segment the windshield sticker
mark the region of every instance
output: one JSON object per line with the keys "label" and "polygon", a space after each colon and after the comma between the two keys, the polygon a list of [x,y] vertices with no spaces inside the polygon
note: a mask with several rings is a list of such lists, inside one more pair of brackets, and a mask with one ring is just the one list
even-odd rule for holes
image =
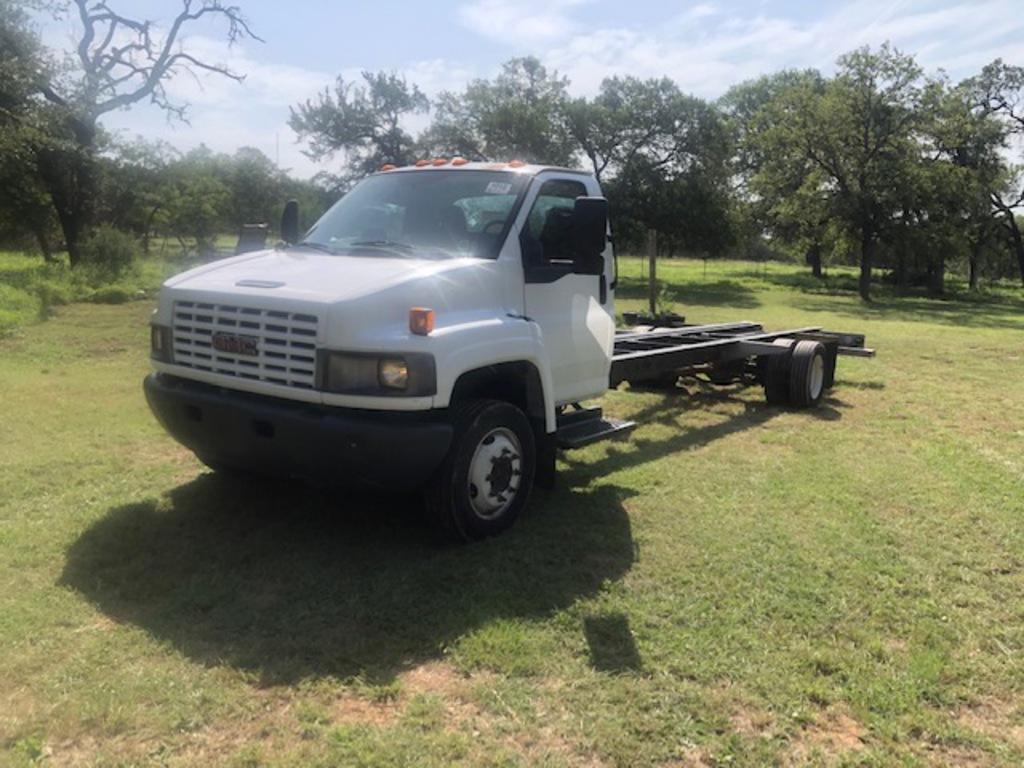
{"label": "windshield sticker", "polygon": [[508,182],[502,182],[492,181],[487,186],[485,190],[486,194],[504,195],[509,193],[512,188],[512,184]]}

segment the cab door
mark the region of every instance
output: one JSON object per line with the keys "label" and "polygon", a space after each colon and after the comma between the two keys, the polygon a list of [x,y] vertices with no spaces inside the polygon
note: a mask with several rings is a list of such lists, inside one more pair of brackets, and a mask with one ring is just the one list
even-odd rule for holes
{"label": "cab door", "polygon": [[610,285],[612,276],[610,247],[605,248],[604,271],[600,274],[578,272],[572,246],[572,219],[576,198],[589,195],[581,176],[544,174],[534,182],[534,188],[527,200],[528,211],[520,230],[520,246],[523,260],[525,314],[539,326],[550,363],[555,401],[561,404],[598,396],[607,389],[615,323]]}

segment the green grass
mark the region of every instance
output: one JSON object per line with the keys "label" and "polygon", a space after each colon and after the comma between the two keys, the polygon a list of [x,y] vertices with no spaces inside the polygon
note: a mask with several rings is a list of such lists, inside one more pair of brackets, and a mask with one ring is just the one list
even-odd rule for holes
{"label": "green grass", "polygon": [[[841,360],[838,385],[815,413],[768,408],[759,391],[691,387],[676,394],[618,391],[604,398],[607,410],[643,422],[630,439],[566,456],[557,490],[538,493],[527,518],[500,539],[462,547],[438,546],[418,518],[414,501],[277,484],[234,484],[214,477],[161,433],[142,400],[150,303],[61,306],[48,322],[24,327],[0,344],[0,764],[117,765],[593,766],[823,764],[1019,765],[1024,758],[1024,346],[1024,301],[1008,287],[971,302],[888,296],[866,309],[846,289],[842,272],[820,287],[787,266],[688,262],[658,266],[678,309],[696,322],[751,318],[773,327],[812,325],[866,332],[879,357]],[[642,306],[638,262],[625,259],[622,309]]]}
{"label": "green grass", "polygon": [[0,251],[0,336],[8,334],[18,328],[44,319],[50,315],[54,307],[76,302],[118,304],[153,295],[165,278],[185,268],[185,262],[169,260],[156,256],[140,259],[121,275],[111,275],[104,271],[85,267],[71,270],[63,257],[55,263],[48,264],[39,256],[20,252]]}

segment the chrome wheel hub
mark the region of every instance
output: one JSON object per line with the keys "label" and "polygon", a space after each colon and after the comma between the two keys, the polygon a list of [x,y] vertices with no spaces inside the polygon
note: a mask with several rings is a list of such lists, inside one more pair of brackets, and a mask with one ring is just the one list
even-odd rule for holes
{"label": "chrome wheel hub", "polygon": [[816,355],[812,362],[810,377],[810,395],[812,399],[816,399],[821,393],[823,388],[825,372],[825,364],[824,357],[820,355]]}
{"label": "chrome wheel hub", "polygon": [[522,455],[520,442],[514,432],[504,427],[498,427],[487,433],[477,445],[470,463],[468,477],[468,497],[472,508],[479,517],[489,519],[499,516],[512,504],[520,488]]}

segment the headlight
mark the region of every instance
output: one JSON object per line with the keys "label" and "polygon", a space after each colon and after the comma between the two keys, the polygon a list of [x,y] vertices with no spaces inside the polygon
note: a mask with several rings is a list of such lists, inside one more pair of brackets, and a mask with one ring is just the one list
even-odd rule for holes
{"label": "headlight", "polygon": [[322,351],[319,356],[319,380],[321,389],[332,393],[389,396],[417,396],[432,395],[436,393],[436,376],[434,360],[430,354],[412,353],[383,357],[374,354],[327,351]]}
{"label": "headlight", "polygon": [[170,328],[154,324],[150,326],[151,330],[151,355],[152,359],[164,362],[171,362],[171,333]]}
{"label": "headlight", "polygon": [[380,359],[378,367],[378,381],[381,386],[393,389],[405,389],[408,382],[408,367],[404,359]]}

